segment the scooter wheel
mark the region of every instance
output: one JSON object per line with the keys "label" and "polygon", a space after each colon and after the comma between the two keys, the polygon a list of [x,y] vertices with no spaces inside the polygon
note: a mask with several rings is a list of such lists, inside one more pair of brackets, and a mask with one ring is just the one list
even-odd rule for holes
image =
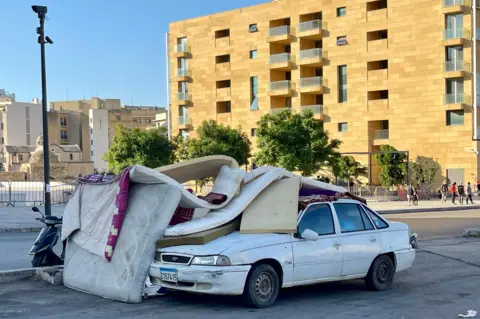
{"label": "scooter wheel", "polygon": [[39,254],[41,255],[35,255],[32,261],[32,265],[34,268],[37,267],[42,267],[42,265],[45,255],[43,254]]}

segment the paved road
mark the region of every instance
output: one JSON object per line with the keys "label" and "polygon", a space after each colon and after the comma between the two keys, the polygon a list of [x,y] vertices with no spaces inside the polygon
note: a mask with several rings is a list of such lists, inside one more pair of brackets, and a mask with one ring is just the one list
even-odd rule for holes
{"label": "paved road", "polygon": [[[173,319],[182,318],[210,319],[257,318],[352,318],[407,319],[414,318],[431,319],[454,318],[470,309],[479,310],[480,282],[480,241],[470,241],[454,239],[425,241],[422,250],[418,251],[415,263],[411,269],[396,275],[393,289],[385,292],[371,292],[366,290],[363,281],[324,284],[308,287],[283,290],[276,305],[272,308],[260,310],[244,308],[238,298],[215,297],[198,295],[172,294],[162,297],[146,300],[138,305],[129,305],[78,292],[61,286],[52,286],[40,281],[25,281],[12,284],[0,284],[0,318],[116,318],[154,318],[165,317]],[[471,262],[467,264],[460,259]]]}
{"label": "paved road", "polygon": [[[462,211],[431,213],[401,214],[385,215],[389,220],[405,222],[410,225],[412,232],[417,232],[420,236],[419,240],[460,236],[465,228],[480,227],[480,210]],[[30,267],[31,258],[28,253],[37,235],[33,233],[0,233],[0,264],[0,270],[22,268],[26,268]],[[61,252],[61,245],[56,245],[55,250],[59,255]]]}

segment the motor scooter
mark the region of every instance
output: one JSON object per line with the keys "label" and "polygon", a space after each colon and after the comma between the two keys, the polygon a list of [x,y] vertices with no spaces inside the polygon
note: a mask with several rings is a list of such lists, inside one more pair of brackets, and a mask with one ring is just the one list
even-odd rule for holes
{"label": "motor scooter", "polygon": [[33,267],[41,267],[48,266],[63,265],[66,240],[63,244],[63,249],[60,257],[55,254],[53,248],[57,243],[60,235],[58,225],[62,225],[62,219],[55,216],[44,216],[37,207],[32,207],[33,211],[38,213],[43,217],[35,219],[45,224],[45,226],[40,232],[36,240],[29,253],[31,255],[33,255],[32,264]]}

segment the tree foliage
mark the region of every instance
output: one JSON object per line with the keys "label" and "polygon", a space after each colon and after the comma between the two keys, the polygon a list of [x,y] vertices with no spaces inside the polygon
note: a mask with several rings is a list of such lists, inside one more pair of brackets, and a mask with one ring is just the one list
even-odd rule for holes
{"label": "tree foliage", "polygon": [[313,118],[313,113],[310,111],[292,114],[291,112],[285,111],[278,114],[268,114],[262,117],[258,124],[257,131],[257,145],[259,150],[255,156],[255,163],[261,165],[271,165],[281,167],[291,171],[296,171],[300,172],[305,176],[311,176],[322,167],[326,166],[333,167],[338,156],[338,148],[342,142],[336,139],[329,139],[328,133],[323,130],[323,126],[321,122]]}
{"label": "tree foliage", "polygon": [[251,144],[246,134],[237,129],[219,124],[213,120],[209,120],[202,123],[198,128],[196,132],[198,137],[194,138],[182,139],[180,136],[175,139],[177,147],[176,155],[179,160],[184,160],[213,155],[225,155],[234,158],[240,165],[244,165],[248,164],[248,160],[251,156]]}
{"label": "tree foliage", "polygon": [[152,168],[158,167],[172,163],[174,159],[174,148],[173,144],[169,142],[165,128],[157,128],[149,130],[130,129],[118,124],[112,145],[107,153],[103,154],[103,159],[108,162],[109,170],[117,174],[121,172],[125,167],[136,165],[141,165]]}
{"label": "tree foliage", "polygon": [[[405,177],[407,170],[407,158],[406,154],[402,153],[390,153],[388,154],[375,154],[375,158],[377,163],[381,169],[379,176],[380,181],[383,186],[391,186],[400,184],[404,184],[406,180]],[[383,152],[390,151],[397,151],[395,148],[389,145],[382,145],[379,150]]]}
{"label": "tree foliage", "polygon": [[437,174],[440,169],[440,164],[435,160],[431,157],[423,157],[417,156],[414,162],[410,162],[411,172],[411,177],[414,182],[418,185],[423,184],[421,183],[433,184],[435,180]]}
{"label": "tree foliage", "polygon": [[341,179],[345,181],[349,181],[352,179],[358,179],[359,176],[365,176],[367,173],[367,168],[362,165],[361,163],[356,161],[354,157],[350,156],[340,156],[337,161],[333,167],[333,172],[336,177]]}

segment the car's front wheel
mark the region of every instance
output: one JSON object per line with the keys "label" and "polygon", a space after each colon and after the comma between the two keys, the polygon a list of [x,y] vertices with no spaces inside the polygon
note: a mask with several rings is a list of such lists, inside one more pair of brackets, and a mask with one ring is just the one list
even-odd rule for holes
{"label": "car's front wheel", "polygon": [[395,267],[392,260],[389,256],[383,255],[376,258],[372,264],[370,269],[365,280],[367,287],[372,290],[379,291],[389,290],[392,286],[395,273]]}
{"label": "car's front wheel", "polygon": [[255,265],[248,275],[244,291],[244,297],[248,306],[258,308],[266,308],[272,306],[275,302],[278,296],[280,288],[280,284],[278,275],[274,268],[267,264],[258,264],[260,265]]}

